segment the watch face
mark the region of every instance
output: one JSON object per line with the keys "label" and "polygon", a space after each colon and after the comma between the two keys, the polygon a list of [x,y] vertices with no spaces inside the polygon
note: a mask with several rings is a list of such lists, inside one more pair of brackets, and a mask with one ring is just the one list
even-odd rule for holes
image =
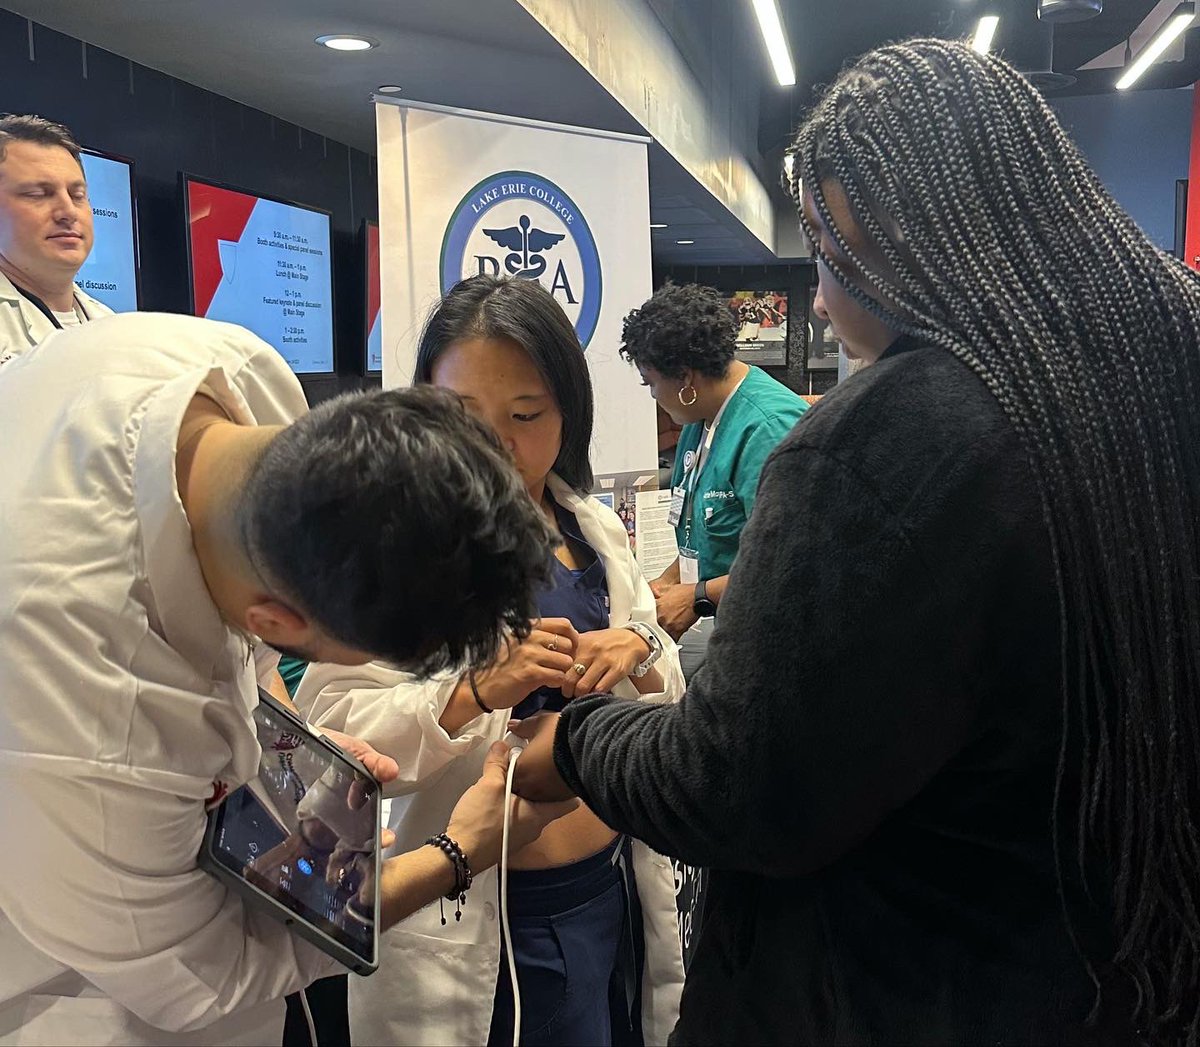
{"label": "watch face", "polygon": [[715,615],[716,610],[716,606],[711,600],[705,599],[701,599],[694,602],[693,608],[696,614],[701,617],[711,617]]}

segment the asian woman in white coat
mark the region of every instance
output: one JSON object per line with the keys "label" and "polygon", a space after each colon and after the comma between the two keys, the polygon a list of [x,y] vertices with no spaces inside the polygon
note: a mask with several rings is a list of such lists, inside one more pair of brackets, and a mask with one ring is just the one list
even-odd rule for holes
{"label": "asian woman in white coat", "polygon": [[[684,689],[675,645],[657,625],[654,598],[632,554],[626,530],[614,512],[587,495],[593,478],[588,458],[593,413],[592,390],[581,346],[554,298],[534,282],[477,276],[456,286],[435,310],[422,336],[415,379],[457,390],[471,410],[494,427],[510,449],[529,492],[563,538],[552,567],[556,581],[539,598],[540,621],[526,642],[514,644],[494,667],[476,676],[452,674],[424,683],[375,663],[357,668],[311,665],[296,698],[313,723],[356,733],[399,761],[391,819],[399,848],[410,847],[439,831],[458,797],[478,776],[488,745],[506,734],[509,720],[558,707],[575,695],[601,690],[648,701],[676,701]],[[683,977],[671,868],[667,860],[604,826],[591,812],[581,808],[511,858],[508,900],[522,1013],[520,1043],[663,1044],[676,1020]],[[431,905],[397,926],[383,941],[382,967],[375,977],[350,982],[351,1035],[355,1043],[501,1044],[513,1041],[513,997],[501,941],[498,874],[491,870],[477,878],[458,919]]]}

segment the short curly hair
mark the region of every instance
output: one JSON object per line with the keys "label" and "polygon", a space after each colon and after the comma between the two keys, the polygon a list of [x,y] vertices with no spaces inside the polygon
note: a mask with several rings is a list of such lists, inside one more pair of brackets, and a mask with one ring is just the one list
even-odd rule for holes
{"label": "short curly hair", "polygon": [[688,369],[713,378],[723,378],[735,356],[737,324],[725,296],[713,288],[694,284],[678,285],[668,282],[639,308],[632,311],[624,318],[620,354],[637,367],[649,367],[670,378],[682,378]]}

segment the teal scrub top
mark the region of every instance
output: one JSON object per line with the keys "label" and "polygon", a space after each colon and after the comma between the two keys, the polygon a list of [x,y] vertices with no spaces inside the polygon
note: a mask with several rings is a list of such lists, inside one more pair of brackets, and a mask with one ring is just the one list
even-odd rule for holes
{"label": "teal scrub top", "polygon": [[[809,407],[803,399],[753,365],[724,408],[690,500],[688,518],[681,519],[675,530],[679,547],[693,549],[698,555],[700,579],[705,580],[728,574],[738,549],[741,533],[752,511],[759,477],[764,461]],[[684,427],[679,440],[672,480],[673,488],[686,483],[687,467],[694,461],[704,438],[704,423],[694,423]]]}
{"label": "teal scrub top", "polygon": [[294,697],[300,682],[309,663],[306,661],[289,656],[281,656],[278,668],[279,672],[289,696]]}

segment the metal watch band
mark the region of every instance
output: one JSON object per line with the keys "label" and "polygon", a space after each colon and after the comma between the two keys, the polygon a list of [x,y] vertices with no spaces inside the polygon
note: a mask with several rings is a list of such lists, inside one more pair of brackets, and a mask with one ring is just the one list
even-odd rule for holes
{"label": "metal watch band", "polygon": [[645,676],[662,655],[662,644],[656,633],[642,622],[631,621],[622,626],[643,638],[650,648],[650,654],[633,671],[633,675],[638,678]]}

